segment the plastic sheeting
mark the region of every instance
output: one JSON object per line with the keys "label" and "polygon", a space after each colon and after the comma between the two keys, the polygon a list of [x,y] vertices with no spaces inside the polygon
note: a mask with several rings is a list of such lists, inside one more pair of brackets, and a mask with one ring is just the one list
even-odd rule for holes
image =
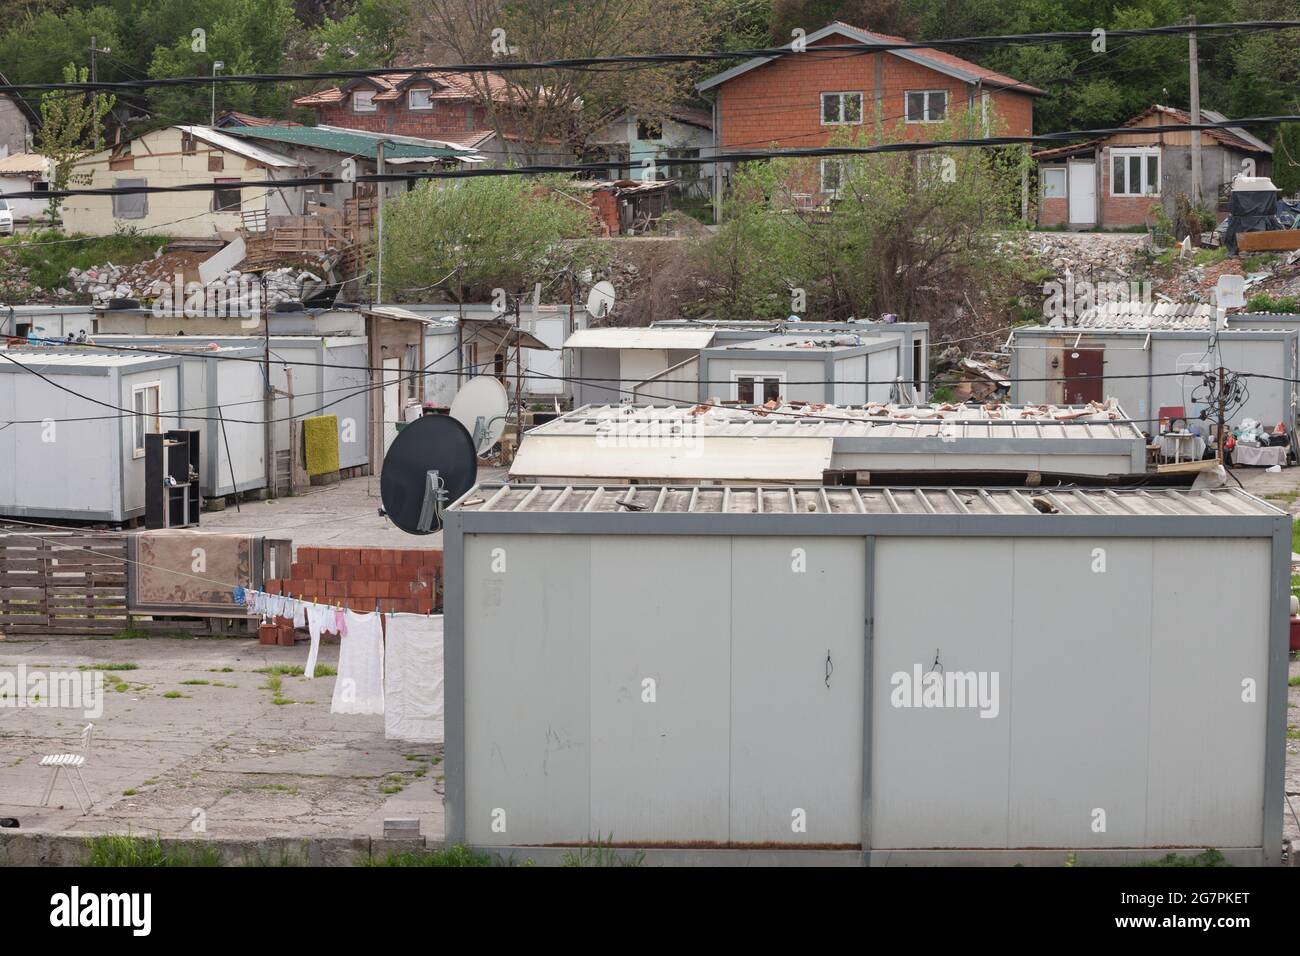
{"label": "plastic sheeting", "polygon": [[443,617],[439,615],[401,614],[386,615],[385,738],[418,743],[442,743],[444,739],[444,666]]}

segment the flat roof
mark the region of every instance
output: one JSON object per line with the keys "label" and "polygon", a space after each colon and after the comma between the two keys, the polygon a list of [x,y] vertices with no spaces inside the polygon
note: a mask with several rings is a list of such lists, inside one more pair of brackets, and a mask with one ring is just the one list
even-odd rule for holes
{"label": "flat roof", "polygon": [[713,340],[715,332],[708,329],[688,329],[644,327],[611,327],[575,331],[565,342],[562,348],[647,349],[698,350],[707,347]]}
{"label": "flat roof", "polygon": [[725,352],[764,352],[776,354],[790,354],[794,356],[812,354],[845,353],[864,350],[873,351],[883,348],[897,348],[897,339],[865,335],[855,332],[846,331],[817,334],[784,333],[753,340],[730,343],[712,350],[712,357],[717,357]]}
{"label": "flat roof", "polygon": [[1119,407],[991,404],[977,406],[942,404],[920,405],[875,404],[844,406],[807,403],[774,408],[737,406],[589,404],[525,432],[520,452],[532,437],[587,436],[597,438],[617,432],[622,436],[686,434],[747,439],[805,437],[815,438],[926,439],[1142,439],[1141,432]]}
{"label": "flat roof", "polygon": [[969,515],[1015,518],[1107,517],[1198,518],[1280,517],[1282,511],[1236,488],[1193,491],[1176,489],[1061,489],[1039,492],[1015,489],[803,487],[764,488],[760,487],[643,485],[600,486],[487,482],[478,484],[450,507],[452,511],[468,513],[558,514],[597,513],[633,521],[644,514],[712,514],[745,515],[786,514],[791,518],[821,515]]}
{"label": "flat roof", "polygon": [[0,360],[0,369],[13,370],[15,361],[24,366],[34,366],[41,370],[48,368],[57,371],[61,369],[126,368],[134,366],[146,366],[186,356],[180,352],[170,355],[148,354],[127,354],[96,350],[88,346],[76,351],[66,351],[45,347],[22,347],[14,349],[0,349],[0,353],[12,361]]}

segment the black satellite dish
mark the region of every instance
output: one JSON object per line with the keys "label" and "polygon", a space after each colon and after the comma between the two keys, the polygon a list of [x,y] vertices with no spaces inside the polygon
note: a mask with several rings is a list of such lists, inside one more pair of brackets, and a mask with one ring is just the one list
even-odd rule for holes
{"label": "black satellite dish", "polygon": [[471,435],[459,421],[444,415],[425,415],[403,427],[391,444],[384,458],[380,488],[384,511],[397,527],[410,534],[424,535],[439,530],[442,525],[442,510],[470,490],[476,481],[477,457]]}

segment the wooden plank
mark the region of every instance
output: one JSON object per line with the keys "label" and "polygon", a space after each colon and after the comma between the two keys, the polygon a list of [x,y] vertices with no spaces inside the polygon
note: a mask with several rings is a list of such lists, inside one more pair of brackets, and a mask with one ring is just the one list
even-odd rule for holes
{"label": "wooden plank", "polygon": [[1239,250],[1248,252],[1259,251],[1280,251],[1300,249],[1300,229],[1274,230],[1237,233],[1236,240]]}
{"label": "wooden plank", "polygon": [[1219,464],[1217,459],[1205,459],[1196,461],[1165,464],[1157,465],[1158,473],[1196,473],[1213,470]]}

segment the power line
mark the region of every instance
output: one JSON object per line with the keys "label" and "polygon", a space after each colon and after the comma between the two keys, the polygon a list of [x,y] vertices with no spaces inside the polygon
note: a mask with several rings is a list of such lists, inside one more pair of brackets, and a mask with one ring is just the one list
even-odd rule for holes
{"label": "power line", "polygon": [[[711,156],[674,158],[665,165],[706,165],[780,159],[842,157],[966,148],[985,148],[1033,143],[1052,143],[1133,134],[1134,127],[1108,128],[1028,135],[1008,135],[950,140],[888,143],[871,146],[832,146],[769,150],[748,150],[715,154]],[[10,199],[199,192],[242,189],[278,189],[339,184],[354,181],[333,177],[306,177],[302,178],[184,184],[171,186],[141,186],[0,193],[0,198]],[[611,168],[639,168],[643,162],[628,159],[579,164],[544,164],[516,167],[490,167],[403,173],[357,174],[355,182],[378,183],[505,176],[528,176],[597,172]],[[1213,122],[1162,125],[1159,130],[1166,133],[1300,122],[1300,115],[1277,115],[1242,118]]]}
{"label": "power line", "polygon": [[[366,78],[402,74],[459,73],[497,73],[573,69],[610,65],[626,66],[678,64],[797,55],[842,53],[859,54],[958,47],[1026,45],[1078,41],[1093,42],[1096,38],[1092,30],[948,38],[923,41],[886,40],[838,44],[820,44],[795,53],[791,44],[760,49],[678,53],[632,54],[525,61],[502,60],[485,63],[404,66],[304,72],[165,77],[147,79],[89,83],[50,83],[0,84],[0,92],[71,90],[86,91],[178,86],[204,86],[234,83],[252,84],[298,82],[309,80]],[[1299,20],[1265,20],[1193,25],[1177,24],[1155,27],[1105,30],[1106,38],[1175,36],[1194,32],[1205,35],[1300,28]]]}

